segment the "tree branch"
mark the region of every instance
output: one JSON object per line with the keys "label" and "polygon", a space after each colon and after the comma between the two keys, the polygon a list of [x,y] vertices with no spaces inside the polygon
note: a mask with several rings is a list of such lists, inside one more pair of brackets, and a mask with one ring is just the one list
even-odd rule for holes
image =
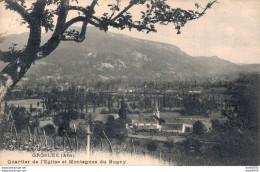
{"label": "tree branch", "polygon": [[69,8],[67,9],[72,10],[81,11],[82,13],[87,14],[88,12],[89,11],[85,8],[80,6],[69,6]]}
{"label": "tree branch", "polygon": [[5,52],[0,50],[0,61],[1,61],[5,63],[9,63],[14,61],[20,57],[23,53],[21,52],[11,52],[9,51]]}
{"label": "tree branch", "polygon": [[27,53],[29,54],[26,56],[28,59],[23,62],[25,62],[29,64],[37,59],[35,59],[37,54],[38,53],[41,42],[41,23],[43,16],[44,10],[46,6],[46,1],[48,0],[37,0],[35,4],[34,5],[33,11],[30,14],[31,18],[32,18],[29,26],[30,30],[29,37],[25,50],[26,54]]}
{"label": "tree branch", "polygon": [[131,1],[127,7],[126,6],[124,10],[123,10],[117,15],[111,20],[114,21],[115,21],[120,17],[131,8],[136,4],[139,2],[137,1],[133,0],[135,1]]}
{"label": "tree branch", "polygon": [[[95,23],[91,21],[91,19],[94,13],[94,8],[99,0],[93,0],[90,6],[86,8],[75,6],[69,6],[69,0],[65,0],[67,1],[61,1],[61,7],[58,16],[58,20],[54,33],[47,43],[40,47],[40,54],[37,59],[37,60],[41,59],[45,57],[55,50],[58,46],[61,40],[62,41],[71,41],[82,42],[85,38],[86,30],[88,22],[89,23],[95,24]],[[69,27],[78,22],[83,22],[79,39],[67,39],[62,36],[64,33]],[[84,15],[85,13],[86,17],[80,16],[74,18],[66,22],[67,14],[69,10],[82,10],[85,9],[87,10],[84,10]]]}
{"label": "tree branch", "polygon": [[62,0],[60,4],[60,9],[58,14],[57,23],[53,34],[51,38],[41,47],[40,46],[41,55],[37,58],[39,59],[43,58],[50,54],[50,53],[56,49],[60,42],[59,36],[63,34],[66,29],[65,30],[65,25],[68,12],[68,10],[69,0]]}
{"label": "tree branch", "polygon": [[72,19],[66,23],[65,30],[66,30],[71,26],[76,23],[81,22],[83,22],[81,29],[81,30],[80,34],[76,37],[75,36],[73,37],[66,37],[66,35],[60,36],[60,38],[59,39],[63,41],[71,41],[80,42],[84,41],[85,37],[87,24],[90,24],[98,28],[102,28],[103,27],[99,24],[94,22],[95,21],[90,20],[89,21],[87,17],[79,16],[77,17],[76,17]]}
{"label": "tree branch", "polygon": [[72,19],[67,22],[66,23],[64,29],[65,30],[67,30],[69,27],[78,22],[82,22],[87,20],[87,18],[82,16],[77,16],[79,17],[76,17]]}
{"label": "tree branch", "polygon": [[218,3],[218,1],[216,0],[213,1],[208,3],[207,5],[201,13],[201,15],[205,14],[206,10],[210,8],[211,8],[211,7],[214,3]]}
{"label": "tree branch", "polygon": [[31,15],[34,19],[38,18],[36,19],[42,20],[40,19],[44,16],[42,15],[46,6],[46,4],[47,0],[37,0],[34,6],[34,8],[32,12],[31,11]]}
{"label": "tree branch", "polygon": [[8,8],[15,11],[19,14],[20,14],[23,19],[27,22],[29,23],[31,22],[31,18],[30,14],[26,11],[24,7],[17,3],[17,1],[13,0],[5,0],[5,2],[8,6],[6,7]]}
{"label": "tree branch", "polygon": [[80,34],[76,37],[71,39],[71,38],[68,39],[64,37],[60,38],[61,39],[65,41],[69,40],[73,40],[77,42],[81,42],[85,40],[85,36],[87,27],[87,24],[91,22],[91,17],[92,19],[94,12],[95,14],[94,9],[98,1],[99,0],[93,0],[90,6],[86,8],[86,10],[83,9],[85,8],[77,7],[71,7],[72,9],[83,10],[86,17],[80,16],[76,17],[72,19],[66,23],[65,22],[64,32],[72,25],[78,22],[83,22],[81,29],[81,30]]}

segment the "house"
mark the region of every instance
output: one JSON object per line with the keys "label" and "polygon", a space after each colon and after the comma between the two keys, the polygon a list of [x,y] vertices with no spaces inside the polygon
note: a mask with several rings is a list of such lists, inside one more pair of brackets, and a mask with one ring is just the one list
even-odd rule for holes
{"label": "house", "polygon": [[157,107],[155,112],[154,110],[154,112],[153,115],[149,116],[145,116],[141,114],[136,118],[132,120],[131,124],[127,124],[127,127],[131,128],[135,128],[137,130],[152,130],[161,131],[161,130],[160,113]]}
{"label": "house", "polygon": [[77,127],[82,126],[86,126],[86,122],[85,121],[81,119],[76,119],[78,120],[71,120],[69,124],[69,128],[74,129],[74,125]]}
{"label": "house", "polygon": [[183,123],[174,123],[170,124],[162,124],[162,128],[161,130],[165,132],[176,133],[180,133],[191,132],[193,127],[194,126],[189,124]]}
{"label": "house", "polygon": [[116,119],[120,117],[119,116],[118,114],[93,114],[93,117],[94,121],[101,121],[105,123],[106,123],[109,116],[113,116],[115,120]]}
{"label": "house", "polygon": [[43,120],[43,118],[39,120],[39,128],[42,128],[49,124],[53,125],[54,127],[55,125],[53,122],[53,118],[51,117],[45,117]]}
{"label": "house", "polygon": [[161,126],[160,124],[159,126],[159,121],[155,118],[152,116],[148,116],[150,117],[141,117],[137,120],[133,120],[132,122],[132,126],[134,127],[138,130],[159,130],[160,132]]}
{"label": "house", "polygon": [[201,94],[203,92],[199,90],[193,91],[189,90],[191,91],[188,91],[189,96],[190,95],[194,95],[197,96]]}

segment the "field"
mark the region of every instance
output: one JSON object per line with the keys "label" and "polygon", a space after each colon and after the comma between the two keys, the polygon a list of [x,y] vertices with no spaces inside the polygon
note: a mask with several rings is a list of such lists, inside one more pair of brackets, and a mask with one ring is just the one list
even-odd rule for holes
{"label": "field", "polygon": [[[7,105],[12,105],[12,104],[16,106],[21,106],[25,107],[28,111],[30,107],[30,103],[31,104],[33,108],[42,108],[42,102],[41,104],[42,100],[40,99],[24,99],[20,100],[15,100],[7,101]],[[2,103],[0,104],[1,108],[0,109],[3,110],[5,105],[6,104]],[[40,103],[38,107],[37,105],[38,101]]]}
{"label": "field", "polygon": [[17,105],[26,107],[30,106],[31,103],[33,107],[34,106],[38,106],[37,105],[38,102],[42,102],[42,100],[40,99],[23,99],[21,100],[17,100],[7,101],[7,104],[12,104],[17,106],[19,106]]}

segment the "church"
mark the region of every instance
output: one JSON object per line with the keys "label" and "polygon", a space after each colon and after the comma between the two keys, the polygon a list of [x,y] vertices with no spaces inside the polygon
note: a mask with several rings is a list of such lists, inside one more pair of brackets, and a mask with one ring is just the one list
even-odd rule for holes
{"label": "church", "polygon": [[150,130],[157,131],[161,131],[162,126],[161,125],[160,113],[157,107],[151,116],[151,114],[147,115],[148,114],[141,114],[136,118],[132,120],[131,126],[137,130],[149,131]]}

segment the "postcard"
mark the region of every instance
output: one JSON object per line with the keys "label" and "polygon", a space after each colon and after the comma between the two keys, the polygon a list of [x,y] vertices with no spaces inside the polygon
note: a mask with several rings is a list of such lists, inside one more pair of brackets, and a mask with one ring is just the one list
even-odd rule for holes
{"label": "postcard", "polygon": [[256,0],[243,1],[239,0],[186,0],[42,0],[0,0],[0,135],[0,164],[3,170],[22,170],[28,166],[183,166],[244,166],[243,170],[257,172],[259,163],[259,116],[260,34],[259,30],[260,2]]}

